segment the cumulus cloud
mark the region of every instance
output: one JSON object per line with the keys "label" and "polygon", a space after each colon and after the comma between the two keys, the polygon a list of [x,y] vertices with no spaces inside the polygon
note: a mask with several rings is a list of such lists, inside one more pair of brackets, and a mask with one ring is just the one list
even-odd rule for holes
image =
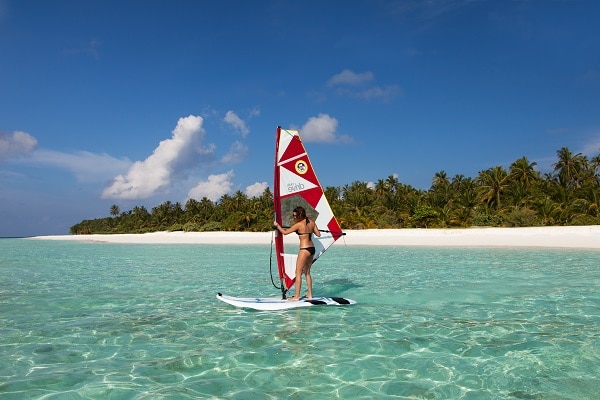
{"label": "cumulus cloud", "polygon": [[201,146],[205,133],[202,126],[203,122],[202,116],[190,116],[179,119],[176,127],[172,132],[172,138],[161,141],[152,154],[144,160],[135,162],[126,174],[115,177],[113,183],[103,191],[102,198],[135,200],[148,198],[161,191],[166,189],[171,185],[171,181],[174,176],[193,166],[203,159],[208,159],[213,156],[215,148],[213,144],[206,147]]}
{"label": "cumulus cloud", "polygon": [[359,85],[373,80],[374,76],[372,72],[356,73],[350,70],[346,69],[341,72],[335,75],[327,81],[327,86],[331,87],[338,85]]}
{"label": "cumulus cloud", "polygon": [[351,138],[345,135],[337,135],[336,133],[338,124],[338,120],[326,114],[319,114],[318,117],[311,117],[303,126],[300,130],[300,133],[303,140],[307,142],[322,142],[331,143],[339,141],[344,142],[351,142]]}
{"label": "cumulus cloud", "polygon": [[131,166],[132,162],[126,158],[122,159],[118,159],[109,155],[104,153],[100,154],[83,151],[72,153],[66,153],[49,150],[37,150],[29,162],[67,169],[72,172],[79,181],[84,182],[103,182],[115,175],[121,173],[126,170]]}
{"label": "cumulus cloud", "polygon": [[375,75],[371,72],[356,73],[350,70],[346,69],[332,77],[327,81],[326,86],[333,89],[335,93],[341,96],[361,99],[364,100],[377,100],[388,101],[402,93],[398,85],[391,85],[381,86],[372,84]]}
{"label": "cumulus cloud", "polygon": [[245,138],[249,133],[249,129],[246,124],[236,113],[232,111],[228,111],[224,119],[224,122],[233,127],[237,131]]}
{"label": "cumulus cloud", "polygon": [[206,181],[201,181],[193,188],[188,193],[188,197],[199,200],[205,197],[213,201],[219,200],[223,195],[231,192],[233,187],[232,179],[234,175],[233,171],[229,171],[223,174],[210,175]]}
{"label": "cumulus cloud", "polygon": [[599,155],[600,151],[600,134],[598,134],[591,138],[583,145],[582,154],[586,155],[591,158],[592,157]]}
{"label": "cumulus cloud", "polygon": [[269,186],[267,182],[258,182],[246,187],[245,194],[249,197],[260,197],[267,188]]}
{"label": "cumulus cloud", "polygon": [[224,164],[236,164],[244,160],[248,155],[249,151],[248,146],[236,140],[231,146],[229,152],[222,157],[221,162]]}
{"label": "cumulus cloud", "polygon": [[21,131],[15,131],[12,133],[8,133],[0,132],[0,162],[10,158],[17,158],[30,155],[37,147],[38,142],[36,138],[25,132]]}

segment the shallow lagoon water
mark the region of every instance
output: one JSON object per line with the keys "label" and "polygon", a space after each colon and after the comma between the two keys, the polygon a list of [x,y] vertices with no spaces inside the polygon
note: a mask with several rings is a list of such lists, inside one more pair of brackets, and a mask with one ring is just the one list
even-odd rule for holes
{"label": "shallow lagoon water", "polygon": [[326,307],[265,312],[236,309],[215,299],[216,292],[239,296],[277,296],[269,275],[270,245],[143,245],[0,239],[0,399],[191,399],[208,398],[255,399],[303,398],[494,399],[594,399],[600,392],[600,251],[531,249],[368,247],[337,244],[314,265],[315,295],[345,296],[359,301],[356,306]]}

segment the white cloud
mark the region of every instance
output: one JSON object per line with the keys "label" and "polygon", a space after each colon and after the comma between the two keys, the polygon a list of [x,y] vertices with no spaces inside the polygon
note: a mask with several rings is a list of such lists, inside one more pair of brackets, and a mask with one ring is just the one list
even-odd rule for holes
{"label": "white cloud", "polygon": [[395,85],[390,85],[382,86],[369,84],[374,80],[374,74],[371,72],[357,73],[347,69],[335,75],[327,81],[327,87],[333,88],[337,94],[341,96],[361,99],[366,100],[373,100],[380,99],[383,101],[389,101],[402,92],[399,86]]}
{"label": "white cloud", "polygon": [[337,135],[336,133],[338,122],[336,119],[326,114],[319,114],[319,117],[311,117],[303,126],[300,130],[300,133],[303,140],[307,142],[322,142],[331,143],[340,141],[348,143],[352,141],[350,137],[343,135]]}
{"label": "white cloud", "polygon": [[104,153],[100,154],[83,151],[72,153],[65,153],[48,150],[38,150],[32,156],[29,162],[63,168],[71,171],[79,181],[86,182],[104,182],[108,179],[126,170],[131,166],[132,162],[127,159],[118,159]]}
{"label": "white cloud", "polygon": [[255,106],[250,112],[250,117],[255,117],[260,116],[260,108],[257,106]]}
{"label": "white cloud", "polygon": [[402,93],[400,89],[397,85],[390,85],[382,87],[378,86],[371,87],[361,91],[355,92],[353,95],[358,98],[364,99],[365,100],[380,99],[384,101],[388,101],[397,95]]}
{"label": "white cloud", "polygon": [[205,134],[202,127],[203,121],[202,117],[190,115],[179,119],[176,127],[172,132],[172,138],[161,141],[151,156],[142,161],[136,161],[125,175],[119,175],[115,177],[113,183],[103,191],[102,198],[135,200],[148,198],[160,191],[168,188],[174,175],[181,173],[205,158],[210,158],[214,153],[214,144],[207,147],[200,146]]}
{"label": "white cloud", "polygon": [[233,170],[226,173],[215,175],[210,175],[206,181],[201,181],[193,188],[188,193],[188,197],[199,200],[205,197],[213,201],[219,200],[223,195],[231,192],[233,185],[231,180],[234,175]]}
{"label": "white cloud", "polygon": [[327,86],[331,87],[338,85],[359,85],[373,80],[374,76],[372,72],[356,73],[350,70],[346,69],[341,72],[335,75],[327,81]]}
{"label": "white cloud", "polygon": [[375,86],[360,89],[341,87],[335,90],[336,94],[340,96],[370,101],[379,99],[385,102],[391,101],[393,98],[402,93],[401,89],[396,85],[390,85],[385,87]]}
{"label": "white cloud", "polygon": [[12,134],[8,133],[0,132],[0,161],[2,161],[11,158],[16,158],[30,155],[37,147],[37,139],[26,132],[20,131],[14,131]]}
{"label": "white cloud", "polygon": [[244,144],[238,141],[237,141],[232,144],[229,152],[222,157],[221,162],[224,164],[229,164],[229,165],[238,163],[244,160],[248,155],[249,151],[248,147]]}
{"label": "white cloud", "polygon": [[258,197],[262,195],[263,193],[267,188],[269,186],[267,182],[257,182],[247,187],[246,186],[245,194],[249,197]]}
{"label": "white cloud", "polygon": [[319,117],[311,117],[300,130],[301,136],[305,141],[320,142],[333,142],[335,139],[335,133],[337,129],[338,121],[326,114],[319,114]]}
{"label": "white cloud", "polygon": [[590,138],[588,142],[583,145],[582,153],[590,158],[599,155],[600,151],[600,135],[596,135],[595,137]]}
{"label": "white cloud", "polygon": [[223,121],[230,125],[236,130],[245,138],[249,133],[249,129],[246,124],[236,113],[232,111],[228,111]]}
{"label": "white cloud", "polygon": [[37,149],[37,141],[33,136],[21,131],[16,131],[12,134],[0,133],[0,160],[14,158],[16,163],[32,165],[41,165],[69,170],[81,182],[103,182],[119,173],[123,172],[131,165],[131,161],[127,159],[118,159],[104,153],[99,154],[85,151],[69,153],[43,149]]}

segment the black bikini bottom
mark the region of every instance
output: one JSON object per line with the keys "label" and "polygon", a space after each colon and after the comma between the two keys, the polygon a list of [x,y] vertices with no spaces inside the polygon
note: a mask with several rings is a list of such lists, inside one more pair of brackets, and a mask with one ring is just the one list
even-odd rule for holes
{"label": "black bikini bottom", "polygon": [[315,251],[315,247],[308,247],[306,248],[300,248],[300,250],[306,250],[312,255],[314,255],[316,250]]}

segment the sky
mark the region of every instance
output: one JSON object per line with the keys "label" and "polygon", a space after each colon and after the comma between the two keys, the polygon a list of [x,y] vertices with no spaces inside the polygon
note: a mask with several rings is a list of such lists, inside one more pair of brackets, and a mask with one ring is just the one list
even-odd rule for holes
{"label": "sky", "polygon": [[299,130],[323,186],[343,186],[357,181],[374,182],[394,175],[401,183],[427,190],[436,172],[475,178],[480,171],[499,165],[506,167],[525,155],[541,173],[552,172],[558,150],[564,147],[592,158],[600,152],[600,4],[597,0],[498,0],[317,0],[295,1],[109,0],[0,0],[0,237],[69,234],[69,228],[85,219],[109,217],[112,204],[127,212],[137,205],[150,209],[166,201],[179,202],[206,197],[216,202],[222,195],[240,191],[254,197],[272,185],[276,126]]}

